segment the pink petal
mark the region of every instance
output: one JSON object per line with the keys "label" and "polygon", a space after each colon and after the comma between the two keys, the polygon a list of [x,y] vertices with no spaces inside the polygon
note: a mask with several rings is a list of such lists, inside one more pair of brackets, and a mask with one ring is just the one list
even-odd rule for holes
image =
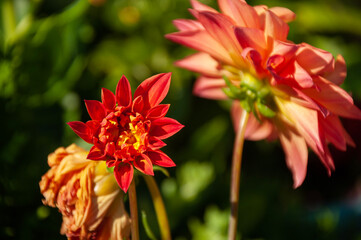
{"label": "pink petal", "polygon": [[120,106],[129,107],[132,101],[131,90],[129,82],[125,76],[123,75],[119,81],[116,88],[116,98],[117,102]]}
{"label": "pink petal", "polygon": [[137,159],[133,161],[134,167],[141,172],[147,175],[151,175],[152,176],[154,175],[152,162],[151,161],[147,155],[143,154],[141,156],[137,157]]}
{"label": "pink petal", "polygon": [[67,123],[76,134],[85,141],[89,143],[92,143],[92,139],[93,135],[92,131],[85,123],[78,121],[72,121],[74,122],[69,122]]}
{"label": "pink petal", "polygon": [[126,193],[130,185],[133,178],[133,172],[134,172],[133,168],[130,164],[126,163],[119,163],[114,169],[114,175],[117,182],[121,189]]}
{"label": "pink petal", "polygon": [[147,154],[151,160],[154,165],[157,165],[163,167],[172,167],[176,166],[174,162],[164,153],[163,152],[158,150],[159,151],[148,151]]}
{"label": "pink petal", "polygon": [[152,121],[152,123],[149,134],[152,136],[158,137],[160,139],[165,139],[173,135],[183,128],[184,126],[177,121],[171,118],[164,117],[162,118],[156,119]]}
{"label": "pink petal", "polygon": [[[305,139],[307,143],[315,152],[317,151],[320,153],[325,153],[324,144],[324,138],[321,137],[322,132],[320,130],[319,126],[318,113],[316,110],[310,109],[289,101],[283,101],[283,104],[279,107],[284,110],[287,117],[292,120],[300,135]],[[281,102],[276,102],[279,103]]]}
{"label": "pink petal", "polygon": [[230,53],[234,55],[234,59],[235,58],[240,55],[242,50],[234,34],[234,23],[228,18],[224,15],[216,13],[206,12],[200,12],[199,15],[199,20],[202,24],[206,30],[217,42],[222,44],[225,49]]}
{"label": "pink petal", "polygon": [[289,9],[282,7],[273,7],[269,9],[272,12],[277,16],[283,20],[283,21],[287,23],[292,21],[296,18],[296,14]]}
{"label": "pink petal", "polygon": [[173,23],[179,31],[187,31],[200,30],[204,30],[204,29],[203,25],[199,22],[195,20],[185,19],[175,19],[177,20],[173,20]]}
{"label": "pink petal", "polygon": [[311,74],[321,74],[329,70],[332,70],[334,61],[332,54],[326,51],[319,49],[307,44],[303,43],[304,44],[300,44],[298,50],[296,54],[297,61],[303,69],[304,69]]}
{"label": "pink petal", "polygon": [[191,0],[191,4],[194,9],[198,11],[204,11],[213,12],[217,13],[218,12],[214,9],[204,4],[200,3],[200,2],[195,0]]}
{"label": "pink petal", "polygon": [[288,128],[283,125],[283,129],[279,131],[279,135],[280,141],[285,152],[286,158],[286,163],[288,167],[291,171],[293,175],[294,184],[294,188],[299,187],[303,182],[305,178],[307,171],[308,152],[306,143],[303,137],[298,134],[293,128]]}
{"label": "pink petal", "polygon": [[101,102],[94,100],[85,100],[85,104],[88,112],[91,118],[94,120],[102,121],[105,117],[106,115],[106,111],[103,104]]}
{"label": "pink petal", "polygon": [[222,89],[226,87],[226,84],[223,78],[210,78],[202,76],[196,80],[196,81],[194,85],[193,94],[203,98],[206,98],[219,100],[223,100],[228,98],[225,94]]}
{"label": "pink petal", "polygon": [[114,109],[116,105],[116,101],[114,93],[107,89],[103,88],[102,87],[101,99],[102,97],[102,102],[105,108],[111,110],[113,110]]}
{"label": "pink petal", "polygon": [[147,115],[147,119],[152,119],[161,118],[165,116],[169,109],[170,105],[171,104],[163,104],[156,106],[149,110],[149,111]]}
{"label": "pink petal", "polygon": [[213,58],[208,54],[206,53],[200,52],[202,53],[197,53],[189,56],[181,60],[175,61],[175,65],[179,67],[184,68],[191,71],[200,73],[203,75],[210,77],[216,77],[220,78],[222,77],[219,67],[220,69],[220,64]]}
{"label": "pink petal", "polygon": [[348,93],[338,86],[331,82],[321,77],[318,77],[316,83],[319,89],[319,92],[315,89],[304,89],[303,92],[325,107],[331,112],[337,115],[344,117],[355,119],[361,119],[361,111],[354,105],[352,97]]}
{"label": "pink petal", "polygon": [[144,103],[145,110],[153,107],[157,105],[164,99],[168,92],[170,85],[171,73],[163,73],[161,74],[155,75],[143,81],[138,87],[135,92],[134,97],[142,96]]}
{"label": "pink petal", "polygon": [[320,117],[319,120],[326,137],[326,139],[336,146],[339,150],[345,151],[346,149],[346,139],[344,135],[345,130],[344,129],[339,118],[335,115],[331,115],[326,118],[324,118]]}
{"label": "pink petal", "polygon": [[199,51],[207,53],[214,58],[226,64],[234,65],[234,63],[228,52],[222,45],[209,35],[209,33],[204,30],[194,30],[196,31],[181,32],[169,34],[168,33],[165,37],[170,40],[194,49]]}
{"label": "pink petal", "polygon": [[346,64],[344,58],[340,55],[338,55],[336,59],[334,70],[326,75],[325,76],[326,79],[336,84],[337,85],[341,85],[346,77],[347,73],[347,69]]}
{"label": "pink petal", "polygon": [[234,31],[237,38],[239,42],[243,49],[248,48],[250,48],[249,47],[254,49],[261,54],[262,57],[265,57],[267,53],[267,42],[265,37],[263,31],[262,31],[258,29],[244,28],[240,28],[236,27]]}
{"label": "pink petal", "polygon": [[266,10],[260,17],[261,17],[261,25],[265,26],[263,27],[265,35],[265,36],[269,36],[277,40],[284,41],[286,42],[289,29],[289,27],[284,21],[271,11]]}
{"label": "pink petal", "polygon": [[96,160],[107,160],[105,159],[106,157],[106,153],[99,149],[95,146],[91,146],[93,147],[90,149],[88,156],[87,154],[87,159]]}
{"label": "pink petal", "polygon": [[[248,140],[256,141],[268,138],[272,135],[274,130],[272,125],[269,121],[265,120],[264,119],[261,123],[255,118],[253,114],[248,117],[250,118],[249,119],[247,125],[245,134],[245,138]],[[238,131],[239,123],[242,113],[242,109],[240,105],[239,101],[234,101],[232,105],[231,113],[234,126],[236,132]]]}
{"label": "pink petal", "polygon": [[230,17],[235,21],[237,26],[241,27],[254,28],[259,28],[259,18],[256,11],[244,1],[234,0],[218,0],[218,3],[222,12]]}

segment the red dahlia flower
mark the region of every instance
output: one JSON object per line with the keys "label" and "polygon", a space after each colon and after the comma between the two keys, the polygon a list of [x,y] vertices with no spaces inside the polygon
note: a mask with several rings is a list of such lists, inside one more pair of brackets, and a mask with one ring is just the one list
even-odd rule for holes
{"label": "red dahlia flower", "polygon": [[171,167],[175,166],[174,162],[164,153],[159,149],[166,145],[162,140],[167,138],[178,132],[183,127],[180,123],[173,119],[165,117],[169,108],[168,104],[160,104],[165,97],[169,89],[171,73],[154,75],[142,82],[136,90],[134,95],[134,99],[132,98],[130,85],[126,77],[122,76],[117,86],[115,95],[110,91],[106,89],[102,88],[102,102],[91,100],[85,100],[86,107],[92,120],[85,123],[77,121],[67,123],[78,136],[87,142],[94,145],[90,150],[87,158],[93,160],[105,160],[108,167],[114,167],[114,175],[121,189],[126,193],[133,177],[133,166],[142,173],[149,175],[154,175],[153,170],[153,165],[165,167]]}
{"label": "red dahlia flower", "polygon": [[176,65],[201,74],[195,84],[194,93],[199,96],[212,99],[225,99],[230,98],[234,100],[232,112],[237,132],[242,113],[251,112],[244,137],[250,140],[270,139],[279,138],[286,155],[286,162],[293,174],[295,188],[301,185],[306,175],[308,154],[308,146],[317,154],[330,174],[334,167],[333,161],[327,144],[331,143],[341,150],[346,150],[346,144],[354,145],[353,141],[344,129],[339,118],[344,117],[356,119],[361,119],[361,112],[354,104],[351,96],[339,87],[346,76],[346,63],[340,54],[335,60],[331,53],[316,48],[304,43],[300,44],[294,44],[287,40],[289,28],[287,23],[295,18],[295,14],[288,9],[279,7],[269,8],[263,5],[254,7],[250,6],[243,0],[218,0],[220,12],[195,0],[190,0],[193,7],[190,11],[197,20],[180,19],[173,21],[179,32],[168,34],[166,38],[194,49],[199,52],[176,62]]}

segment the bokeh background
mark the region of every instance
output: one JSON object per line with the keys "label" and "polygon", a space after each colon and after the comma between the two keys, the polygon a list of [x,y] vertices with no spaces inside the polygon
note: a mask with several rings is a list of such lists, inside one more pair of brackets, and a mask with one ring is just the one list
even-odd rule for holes
{"label": "bokeh background", "polygon": [[[0,0],[0,7],[0,166],[0,239],[66,239],[59,234],[61,216],[57,209],[42,206],[38,183],[42,175],[48,170],[47,155],[60,146],[67,146],[74,142],[88,148],[67,126],[65,122],[78,120],[87,121],[88,116],[82,99],[100,99],[100,87],[114,90],[117,82],[123,74],[130,80],[133,90],[141,81],[154,74],[162,72],[173,72],[170,92],[164,102],[171,103],[169,116],[178,120],[186,126],[181,132],[167,140],[168,146],[163,149],[177,163],[177,167],[170,170],[170,178],[157,171],[156,179],[160,186],[167,208],[174,239],[217,240],[226,239],[229,203],[230,166],[234,135],[229,114],[229,101],[220,102],[197,98],[192,95],[192,85],[197,75],[173,66],[173,62],[194,52],[164,39],[165,34],[176,31],[171,21],[178,18],[191,18],[189,0]],[[343,124],[357,144],[357,148],[348,148],[348,152],[340,152],[331,147],[337,169],[330,178],[315,154],[310,153],[307,177],[303,185],[297,189],[292,189],[292,176],[286,166],[282,149],[279,142],[245,142],[241,181],[239,216],[239,230],[242,239],[361,239],[361,122],[344,119]],[[297,19],[290,24],[289,39],[297,43],[306,42],[345,57],[348,67],[348,76],[343,86],[348,91],[352,92],[356,105],[361,106],[361,2],[353,0],[318,0],[286,1],[278,0],[256,1],[248,0],[251,5],[263,4],[288,7],[297,14]],[[140,209],[146,211],[151,229],[159,236],[158,228],[149,194],[140,178],[137,191]],[[216,7],[216,0],[202,0],[206,4]],[[141,224],[141,239],[148,239]]]}

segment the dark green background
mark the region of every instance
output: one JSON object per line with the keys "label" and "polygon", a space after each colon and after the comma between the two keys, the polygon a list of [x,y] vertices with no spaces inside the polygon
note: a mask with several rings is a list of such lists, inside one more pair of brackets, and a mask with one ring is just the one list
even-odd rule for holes
{"label": "dark green background", "polygon": [[[85,145],[66,125],[66,121],[89,120],[83,99],[100,99],[100,88],[104,87],[114,91],[117,82],[124,73],[130,81],[133,91],[140,82],[151,75],[162,72],[173,72],[170,92],[164,102],[172,104],[168,116],[176,119],[186,126],[181,132],[166,141],[169,145],[162,149],[176,162],[177,167],[170,170],[171,177],[167,178],[157,171],[156,178],[166,202],[174,239],[221,240],[226,239],[229,205],[228,201],[229,193],[230,163],[234,135],[229,114],[229,102],[217,102],[192,96],[192,85],[197,75],[173,66],[173,62],[194,52],[164,39],[165,34],[176,31],[171,21],[178,18],[191,18],[189,0],[109,0],[99,7],[89,5],[87,1],[51,0],[0,0],[0,44],[1,48],[0,67],[0,239],[65,239],[59,233],[61,217],[57,210],[42,206],[38,183],[42,175],[48,170],[47,155],[60,146],[67,146],[74,142],[80,145]],[[361,239],[361,123],[353,120],[344,120],[344,125],[357,144],[358,148],[349,148],[347,152],[340,152],[331,147],[337,169],[330,178],[315,154],[310,153],[307,177],[303,185],[295,191],[292,187],[292,177],[284,162],[284,155],[279,142],[245,142],[240,192],[239,229],[242,239]],[[347,91],[351,91],[357,105],[361,107],[361,2],[353,0],[250,1],[250,5],[263,4],[288,7],[297,14],[296,20],[291,23],[289,39],[297,43],[306,42],[336,54],[340,53],[345,57],[348,67],[348,76],[343,86]],[[146,210],[153,232],[159,234],[150,199],[143,180],[139,177],[138,194],[140,208]],[[204,0],[203,2],[216,7],[216,1]],[[141,239],[147,239],[142,229]]]}

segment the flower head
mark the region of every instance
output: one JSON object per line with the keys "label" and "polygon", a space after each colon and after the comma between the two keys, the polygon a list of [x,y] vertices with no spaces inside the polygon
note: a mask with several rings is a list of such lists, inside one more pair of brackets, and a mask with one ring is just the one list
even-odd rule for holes
{"label": "flower head", "polygon": [[89,115],[93,119],[85,123],[76,121],[68,123],[75,133],[87,142],[94,145],[86,158],[96,160],[105,160],[108,167],[114,167],[114,174],[117,181],[122,190],[126,193],[133,177],[133,166],[142,173],[149,175],[153,175],[153,165],[165,167],[170,167],[175,166],[174,162],[164,153],[159,149],[166,145],[162,140],[171,136],[177,132],[183,127],[180,123],[173,119],[165,117],[170,105],[160,104],[165,97],[169,89],[170,83],[170,73],[165,74],[159,74],[149,78],[142,82],[136,90],[133,100],[129,83],[124,75],[118,83],[115,94],[106,89],[102,89],[102,102],[91,100],[86,100],[85,102]]}
{"label": "flower head", "polygon": [[319,156],[329,173],[335,168],[327,144],[331,143],[341,150],[346,150],[346,144],[355,145],[342,126],[339,116],[348,118],[361,119],[361,111],[354,106],[352,98],[343,90],[339,86],[346,77],[346,63],[340,54],[335,60],[330,53],[304,43],[300,44],[294,44],[286,39],[290,28],[286,23],[295,19],[295,14],[288,9],[279,7],[269,8],[263,5],[254,7],[250,6],[243,0],[218,0],[220,12],[195,0],[190,0],[193,7],[190,11],[197,20],[180,19],[173,21],[179,32],[166,35],[168,39],[192,48],[200,52],[176,62],[176,65],[201,74],[195,84],[194,93],[199,96],[212,99],[225,99],[230,98],[234,100],[232,112],[236,130],[242,111],[253,112],[248,123],[245,137],[250,140],[271,139],[279,138],[286,154],[286,162],[293,174],[295,188],[301,185],[305,177],[307,169],[308,146]]}
{"label": "flower head", "polygon": [[63,221],[60,233],[65,235],[70,239],[129,239],[130,233],[130,219],[124,208],[123,199],[123,194],[118,187],[113,175],[106,170],[106,166],[104,162],[95,162],[86,159],[87,151],[73,144],[66,148],[60,147],[48,157],[48,163],[51,168],[42,178],[39,184],[41,192],[44,196],[43,203],[53,207],[58,207],[63,216]]}

